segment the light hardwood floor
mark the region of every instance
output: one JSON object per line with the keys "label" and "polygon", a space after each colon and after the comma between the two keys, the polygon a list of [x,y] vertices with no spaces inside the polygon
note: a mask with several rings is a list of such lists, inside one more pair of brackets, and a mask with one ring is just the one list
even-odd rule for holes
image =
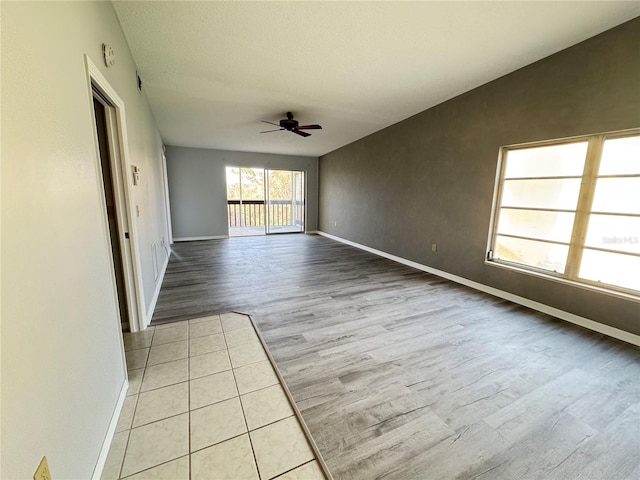
{"label": "light hardwood floor", "polygon": [[154,324],[234,310],[252,314],[312,434],[335,479],[575,479],[601,480],[640,479],[640,349],[610,338],[313,234],[242,238],[175,244],[154,316]]}

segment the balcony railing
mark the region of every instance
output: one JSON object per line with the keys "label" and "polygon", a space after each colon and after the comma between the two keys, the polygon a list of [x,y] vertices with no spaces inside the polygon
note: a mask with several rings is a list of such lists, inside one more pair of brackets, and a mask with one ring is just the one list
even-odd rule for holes
{"label": "balcony railing", "polygon": [[[230,227],[265,226],[265,200],[228,200],[228,218]],[[268,205],[269,221],[271,226],[282,226],[303,225],[304,203],[300,201],[284,200],[269,200]]]}

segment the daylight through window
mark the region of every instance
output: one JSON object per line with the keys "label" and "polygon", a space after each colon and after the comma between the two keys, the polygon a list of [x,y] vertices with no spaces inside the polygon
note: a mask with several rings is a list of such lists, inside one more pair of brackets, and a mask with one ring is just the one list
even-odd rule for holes
{"label": "daylight through window", "polygon": [[625,291],[637,295],[640,291],[640,131],[636,130],[521,146],[503,147],[487,260],[493,263],[532,271],[587,284]]}

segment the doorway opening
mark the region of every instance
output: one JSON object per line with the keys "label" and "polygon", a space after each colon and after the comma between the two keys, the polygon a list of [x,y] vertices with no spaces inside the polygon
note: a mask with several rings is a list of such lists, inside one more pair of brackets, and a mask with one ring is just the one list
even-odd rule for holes
{"label": "doorway opening", "polygon": [[282,170],[242,167],[227,167],[226,171],[227,187],[227,203],[229,236],[246,236],[285,233],[301,233],[305,231],[305,180],[303,171]]}
{"label": "doorway opening", "polygon": [[[96,131],[99,149],[99,153],[108,223],[110,241],[121,324],[122,331],[130,331],[129,304],[126,291],[125,276],[125,270],[120,240],[121,234],[118,222],[118,215],[116,203],[117,193],[114,180],[114,169],[112,164],[113,154],[110,149],[110,137],[109,119],[114,113],[114,107],[99,92],[93,89],[93,101]],[[128,237],[128,232],[124,232],[124,236]]]}

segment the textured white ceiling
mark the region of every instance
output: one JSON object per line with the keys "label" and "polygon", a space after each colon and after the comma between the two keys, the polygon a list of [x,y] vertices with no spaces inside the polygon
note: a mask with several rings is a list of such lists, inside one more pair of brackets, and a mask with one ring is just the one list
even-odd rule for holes
{"label": "textured white ceiling", "polygon": [[[114,6],[140,72],[147,95],[166,144],[243,151],[320,156],[478,86],[640,15],[640,2],[580,1],[558,2],[311,2],[197,2],[115,1]],[[290,110],[302,124],[319,123],[325,128],[306,138],[285,131],[259,135],[270,127],[260,120],[276,122]]]}

